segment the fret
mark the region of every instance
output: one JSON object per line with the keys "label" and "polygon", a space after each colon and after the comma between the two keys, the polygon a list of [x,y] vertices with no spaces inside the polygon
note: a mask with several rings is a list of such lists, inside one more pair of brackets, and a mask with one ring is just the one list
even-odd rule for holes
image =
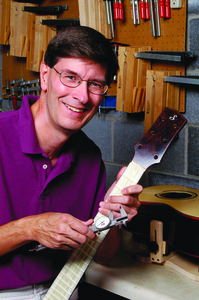
{"label": "fret", "polygon": [[137,184],[145,171],[146,170],[133,161],[131,161],[120,178],[116,184],[116,185],[110,194],[111,195],[119,195],[123,194],[121,192],[122,189],[128,186]]}
{"label": "fret", "polygon": [[62,269],[49,290],[44,299],[49,300],[55,300],[59,299],[59,300],[63,299],[65,300],[69,299],[71,295],[75,289],[89,265],[102,242],[106,236],[109,230],[109,229],[102,232],[98,233],[98,240],[96,241],[87,240],[85,244],[82,244],[79,248],[74,250],[71,256],[68,261]]}

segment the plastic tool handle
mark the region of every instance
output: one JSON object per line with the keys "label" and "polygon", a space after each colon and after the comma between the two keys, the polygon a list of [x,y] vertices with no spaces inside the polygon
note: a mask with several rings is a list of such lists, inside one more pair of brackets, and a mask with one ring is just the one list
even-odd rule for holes
{"label": "plastic tool handle", "polygon": [[124,19],[124,15],[123,4],[121,1],[119,4],[119,16],[120,20],[123,20]]}
{"label": "plastic tool handle", "polygon": [[146,10],[146,20],[150,20],[150,14],[149,3],[147,0],[145,4]]}
{"label": "plastic tool handle", "polygon": [[142,0],[140,3],[140,15],[141,19],[146,19],[146,13],[145,4],[144,0]]}
{"label": "plastic tool handle", "polygon": [[170,0],[165,0],[165,18],[170,18],[171,17],[170,6]]}
{"label": "plastic tool handle", "polygon": [[164,0],[159,0],[159,9],[160,17],[163,18],[165,17],[165,13]]}
{"label": "plastic tool handle", "polygon": [[120,19],[119,14],[119,3],[118,2],[114,2],[114,19],[116,20]]}
{"label": "plastic tool handle", "polygon": [[17,103],[16,96],[12,96],[13,108],[14,109],[16,110],[17,108]]}

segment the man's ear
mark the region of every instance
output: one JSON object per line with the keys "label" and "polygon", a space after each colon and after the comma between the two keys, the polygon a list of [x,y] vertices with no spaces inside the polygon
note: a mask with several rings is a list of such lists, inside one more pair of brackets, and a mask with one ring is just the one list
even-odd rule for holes
{"label": "man's ear", "polygon": [[46,65],[44,61],[43,61],[40,66],[40,82],[41,90],[46,91],[47,91],[47,85],[48,71],[49,67]]}

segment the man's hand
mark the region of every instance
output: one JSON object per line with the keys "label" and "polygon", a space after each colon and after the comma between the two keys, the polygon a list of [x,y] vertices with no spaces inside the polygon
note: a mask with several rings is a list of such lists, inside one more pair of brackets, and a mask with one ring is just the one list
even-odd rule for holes
{"label": "man's hand", "polygon": [[137,213],[137,209],[139,208],[140,204],[139,200],[138,199],[139,194],[141,193],[143,189],[141,185],[135,184],[137,185],[132,185],[123,189],[122,191],[122,195],[117,196],[111,195],[113,196],[109,196],[110,193],[114,187],[124,171],[125,168],[122,168],[118,174],[117,179],[109,189],[106,194],[105,199],[105,201],[101,202],[100,201],[100,205],[99,212],[103,214],[109,216],[110,209],[111,210],[113,210],[114,216],[114,218],[120,217],[120,207],[122,206],[126,212],[128,216],[128,221],[130,221]]}
{"label": "man's hand", "polygon": [[41,244],[49,248],[66,250],[79,247],[82,244],[86,242],[87,238],[96,241],[97,237],[89,227],[94,221],[91,219],[85,222],[79,220],[72,216],[68,214],[58,213],[45,213],[40,215],[33,217],[33,225],[30,231],[31,239],[38,241]]}
{"label": "man's hand", "polygon": [[85,222],[79,220],[68,214],[56,213],[51,212],[37,215],[30,216],[19,219],[0,226],[0,237],[1,241],[0,246],[0,256],[10,252],[30,242],[34,241],[38,241],[42,245],[54,249],[62,249],[66,250],[79,247],[83,243],[85,243],[87,238],[94,240],[97,240],[97,237],[89,227],[94,221],[91,219]]}

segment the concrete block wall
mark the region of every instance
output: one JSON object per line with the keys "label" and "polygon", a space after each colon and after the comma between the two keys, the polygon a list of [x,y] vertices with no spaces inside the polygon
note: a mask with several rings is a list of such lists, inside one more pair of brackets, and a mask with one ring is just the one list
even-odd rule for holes
{"label": "concrete block wall", "polygon": [[[199,86],[190,85],[186,87],[186,111],[184,115],[187,120],[187,123],[180,133],[178,138],[172,143],[162,160],[160,164],[151,166],[145,173],[140,182],[144,187],[156,185],[163,185],[168,184],[181,185],[199,189]],[[130,162],[134,154],[134,145],[144,134],[144,113],[132,114],[128,114],[111,110],[102,110],[100,116],[98,113],[84,129],[85,133],[100,147],[107,171],[107,188],[113,183],[120,168]],[[199,75],[199,0],[187,0],[187,51],[194,51],[195,56],[194,59],[190,60],[186,67],[186,75]]]}

